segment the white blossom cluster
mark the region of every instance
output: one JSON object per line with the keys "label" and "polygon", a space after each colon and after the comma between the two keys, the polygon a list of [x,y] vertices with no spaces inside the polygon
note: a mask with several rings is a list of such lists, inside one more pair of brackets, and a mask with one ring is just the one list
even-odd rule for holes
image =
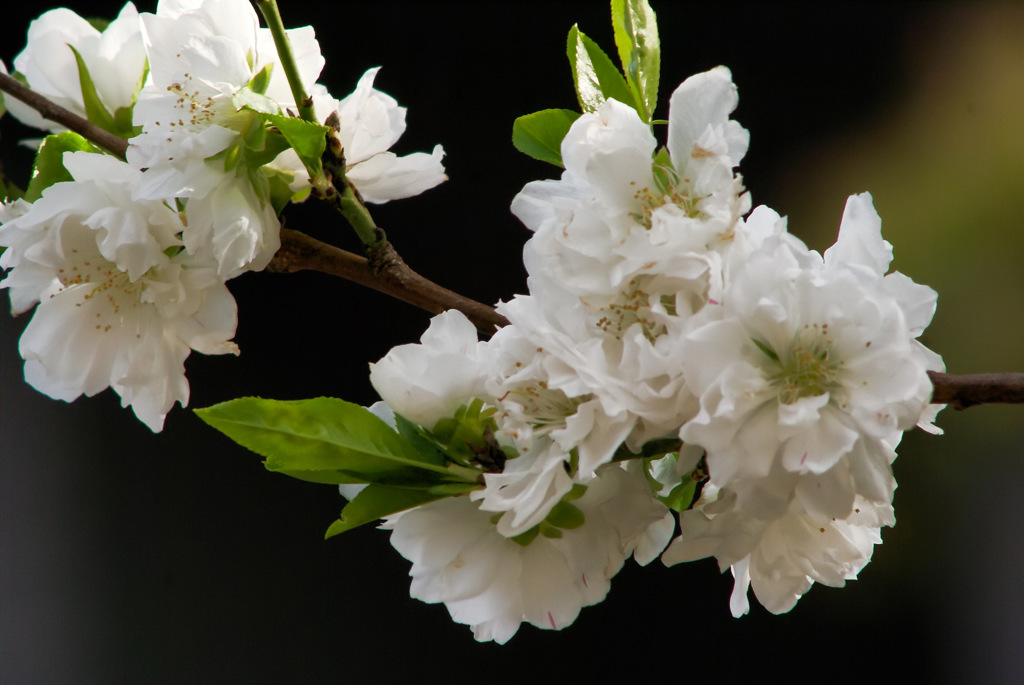
{"label": "white blossom cluster", "polygon": [[[103,122],[130,138],[126,162],[97,152],[65,152],[63,165],[74,180],[53,184],[33,203],[18,201],[0,207],[0,267],[11,270],[0,286],[9,290],[16,315],[40,303],[20,342],[27,381],[46,395],[68,401],[112,387],[145,425],[158,432],[174,402],[188,403],[188,389],[183,363],[191,349],[207,354],[235,353],[236,305],[224,282],[246,271],[264,269],[280,245],[280,225],[268,190],[275,183],[297,200],[309,191],[309,177],[297,155],[289,149],[269,160],[245,160],[257,133],[256,112],[286,114],[297,109],[271,36],[247,0],[161,0],[155,13],[139,13],[130,1],[102,32],[67,8],[48,11],[30,25],[27,46],[12,64],[31,88],[79,115]],[[337,101],[316,81],[324,64],[312,27],[288,30],[303,86],[312,93],[320,122],[336,112],[352,182],[367,201],[378,203],[417,194],[445,180],[441,148],[400,158],[387,151],[405,129],[405,109],[372,85],[377,69],[367,71],[352,94]],[[26,124],[56,133],[63,129],[12,97],[6,99],[8,110]]]}
{"label": "white blossom cluster", "polygon": [[[446,604],[454,620],[471,625],[477,639],[505,642],[524,620],[542,628],[561,628],[574,620],[581,607],[602,600],[627,556],[645,564],[661,554],[668,565],[712,555],[737,578],[731,604],[734,616],[748,612],[748,587],[770,612],[787,612],[814,582],[840,587],[868,563],[882,526],[893,525],[893,452],[904,431],[917,425],[932,429],[928,370],[942,370],[942,360],[916,340],[933,316],[936,294],[897,272],[887,273],[892,255],[868,193],[849,198],[836,243],[822,255],[807,248],[772,209],[752,206],[735,169],[747,150],[748,132],[729,117],[739,101],[729,71],[722,66],[687,79],[671,96],[667,140],[663,150],[634,109],[611,99],[573,124],[560,148],[565,170],[560,179],[532,182],[513,200],[512,210],[533,233],[524,250],[530,292],[497,306],[511,323],[480,343],[471,324],[454,310],[436,317],[419,344],[399,346],[371,368],[371,381],[391,410],[429,430],[476,399],[493,409],[493,438],[512,458],[484,475],[485,487],[466,496],[427,504],[388,518],[393,544],[412,564],[412,596]],[[696,502],[680,514],[680,533],[676,538],[670,495],[704,475],[709,475]],[[633,459],[655,440],[677,442],[651,459]],[[562,525],[561,511],[568,502],[583,514],[583,524]]]}

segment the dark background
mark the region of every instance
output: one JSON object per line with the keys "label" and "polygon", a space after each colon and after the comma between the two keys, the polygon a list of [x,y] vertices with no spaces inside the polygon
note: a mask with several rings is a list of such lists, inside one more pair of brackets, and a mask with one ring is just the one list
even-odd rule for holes
{"label": "dark background", "polygon": [[[452,624],[444,608],[408,598],[408,563],[390,548],[386,534],[368,527],[325,542],[321,536],[342,505],[334,489],[266,473],[259,460],[179,408],[170,413],[163,434],[153,435],[109,392],[68,405],[48,399],[23,383],[16,342],[29,317],[0,319],[0,679],[3,683],[508,682],[673,682],[754,677],[791,682],[1019,682],[1024,678],[1022,596],[1024,514],[1022,408],[982,408],[942,415],[945,438],[909,433],[896,463],[898,526],[885,532],[871,564],[844,590],[815,586],[787,615],[773,616],[758,606],[738,621],[727,611],[731,580],[709,560],[671,568],[626,564],[605,602],[583,610],[575,625],[559,633],[526,626],[505,646],[475,643],[467,626]],[[924,339],[954,371],[1023,370],[1024,253],[1019,208],[1024,192],[1023,12],[1020,5],[656,2],[663,44],[662,103],[685,76],[721,64],[730,66],[741,94],[737,117],[753,140],[741,168],[754,200],[791,216],[789,228],[820,250],[831,244],[846,195],[872,190],[900,269],[940,291],[940,311]],[[407,133],[395,149],[402,154],[444,144],[450,182],[425,194],[373,210],[411,266],[447,287],[489,303],[525,290],[520,251],[528,233],[507,210],[512,196],[530,179],[554,176],[554,168],[521,156],[509,145],[513,117],[540,109],[575,106],[564,49],[566,31],[576,22],[610,52],[614,50],[605,2],[282,2],[286,26],[315,25],[328,63],[321,80],[340,98],[368,67],[384,65],[376,85],[409,108]],[[239,304],[238,358],[190,357],[191,407],[253,394],[283,399],[332,395],[367,404],[375,400],[365,365],[422,333],[428,315],[368,290],[321,274],[257,274],[230,282]],[[333,217],[315,206],[289,209],[287,224],[352,249],[355,243]],[[36,135],[7,117],[0,123],[5,169],[25,184],[32,155],[15,142]],[[9,65],[22,46],[28,18],[47,8],[4,8],[0,57]],[[120,2],[72,2],[80,14],[115,16]]]}

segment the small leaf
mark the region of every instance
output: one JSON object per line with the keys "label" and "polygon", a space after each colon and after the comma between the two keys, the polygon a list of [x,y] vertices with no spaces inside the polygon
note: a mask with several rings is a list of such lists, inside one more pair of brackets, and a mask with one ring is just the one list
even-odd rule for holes
{"label": "small leaf", "polygon": [[655,14],[647,0],[612,0],[612,21],[616,45],[625,76],[640,108],[638,110],[644,122],[650,122],[657,103],[658,88],[660,76],[660,43]]}
{"label": "small leaf", "polygon": [[562,500],[555,504],[546,518],[546,522],[559,528],[566,529],[574,529],[583,525],[585,521],[585,515],[579,508],[567,501]]}
{"label": "small leaf", "polygon": [[85,19],[95,30],[101,33],[104,32],[111,22],[110,20],[104,18],[94,17],[90,17]]}
{"label": "small leaf", "polygon": [[37,154],[34,164],[33,174],[25,194],[25,201],[34,202],[39,199],[45,189],[57,183],[75,180],[63,165],[63,156],[65,152],[74,151],[100,152],[97,148],[79,134],[70,131],[46,137]]}
{"label": "small leaf", "polygon": [[[333,398],[321,398],[293,401],[276,401],[250,397],[240,398],[194,411],[206,422],[240,444],[265,457],[266,469],[293,475],[297,472],[343,472],[338,482],[377,482],[418,484],[424,487],[445,481],[448,474],[443,464],[438,464],[436,454],[421,454],[386,423],[361,406]],[[324,474],[310,477],[320,482],[333,482]]]}
{"label": "small leaf", "polygon": [[550,539],[557,539],[563,536],[562,530],[546,521],[541,521],[538,527],[541,535]]}
{"label": "small leaf", "polygon": [[274,63],[269,61],[250,81],[248,86],[252,91],[261,95],[265,94],[270,82]]}
{"label": "small leaf", "polygon": [[523,547],[528,546],[537,536],[541,532],[540,525],[537,525],[519,535],[509,538],[515,543]]}
{"label": "small leaf", "polygon": [[595,112],[607,98],[612,98],[630,106],[637,107],[637,103],[624,77],[600,47],[592,40],[580,31],[576,25],[569,32],[567,43],[567,54],[572,70],[573,79],[580,105],[584,112]]}
{"label": "small leaf", "polygon": [[68,44],[74,55],[77,65],[83,102],[88,120],[92,123],[106,131],[115,135],[121,135],[114,117],[101,100],[84,60],[76,48]]}
{"label": "small leaf", "polygon": [[323,170],[321,158],[326,146],[326,136],[329,130],[327,127],[312,123],[301,119],[279,115],[265,114],[267,120],[275,126],[286,139],[288,143],[295,151],[313,178],[323,176]]}
{"label": "small leaf", "polygon": [[696,482],[690,478],[684,478],[684,480],[675,486],[667,496],[658,498],[667,507],[673,511],[677,512],[681,512],[689,508],[693,500],[696,487]]}
{"label": "small leaf", "polygon": [[560,150],[561,144],[572,124],[581,114],[571,110],[561,109],[549,109],[518,117],[514,122],[512,140],[514,147],[521,152],[531,157],[564,168]]}
{"label": "small leaf", "polygon": [[400,488],[371,484],[362,491],[343,508],[340,518],[329,527],[325,535],[325,539],[377,520],[389,515],[433,501],[444,498],[444,494],[435,494],[422,489]]}
{"label": "small leaf", "polygon": [[246,108],[262,114],[279,114],[280,108],[276,101],[248,87],[243,87],[236,92],[232,97],[232,104],[237,111]]}

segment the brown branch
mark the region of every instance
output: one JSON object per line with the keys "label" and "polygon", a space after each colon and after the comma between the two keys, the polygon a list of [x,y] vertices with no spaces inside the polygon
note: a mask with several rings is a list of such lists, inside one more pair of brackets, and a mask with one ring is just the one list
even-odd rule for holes
{"label": "brown branch", "polygon": [[[335,275],[382,292],[432,313],[439,313],[448,309],[459,309],[484,333],[489,335],[509,322],[491,307],[448,290],[423,277],[409,268],[390,244],[386,243],[372,252],[372,261],[314,239],[298,231],[281,229],[282,246],[268,267],[268,271],[289,272],[308,269]],[[949,404],[960,410],[980,404],[1003,403],[1024,404],[1024,373],[1009,373],[954,375],[928,371],[934,387],[932,403]],[[0,88],[39,112],[43,117],[72,130],[123,159],[129,146],[125,140],[102,129],[32,90],[10,76],[0,73]]]}
{"label": "brown branch", "polygon": [[932,402],[938,404],[948,404],[959,410],[981,404],[1024,404],[1024,373],[1000,373],[955,375],[928,371],[934,387]]}
{"label": "brown branch", "polygon": [[266,270],[276,272],[291,272],[308,269],[338,276],[384,293],[432,313],[439,313],[448,309],[459,309],[483,333],[490,335],[498,328],[508,324],[507,320],[488,305],[470,299],[442,287],[418,274],[409,268],[389,244],[377,253],[372,261],[323,242],[295,230],[281,229],[282,245]]}
{"label": "brown branch", "polygon": [[104,148],[121,159],[125,158],[128,143],[123,139],[95,125],[76,114],[58,105],[27,87],[9,75],[0,73],[0,90],[4,91],[36,110],[46,119],[53,121],[78,134]]}

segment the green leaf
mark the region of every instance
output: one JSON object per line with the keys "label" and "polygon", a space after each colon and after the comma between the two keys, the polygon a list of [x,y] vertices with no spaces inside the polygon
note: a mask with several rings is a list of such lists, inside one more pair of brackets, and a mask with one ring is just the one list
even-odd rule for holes
{"label": "green leaf", "polygon": [[112,21],[104,18],[94,17],[89,17],[85,19],[95,30],[101,33],[104,32],[111,22]]}
{"label": "green leaf", "polygon": [[46,137],[37,154],[34,164],[33,174],[25,194],[25,201],[34,202],[39,199],[45,189],[57,183],[75,180],[63,165],[63,156],[66,151],[84,151],[98,153],[101,151],[83,137],[76,133],[68,131],[55,135],[51,135]]}
{"label": "green leaf", "polygon": [[74,55],[77,65],[82,96],[87,118],[90,122],[106,131],[115,135],[121,135],[117,122],[114,117],[103,103],[97,91],[88,69],[82,57],[76,48],[68,44]]}
{"label": "green leaf", "polygon": [[364,489],[343,508],[340,518],[329,527],[325,535],[325,539],[377,520],[389,515],[445,497],[446,495],[432,493],[422,489],[400,488],[371,484]]}
{"label": "green leaf", "polygon": [[688,509],[692,502],[694,497],[697,482],[688,477],[675,486],[667,496],[663,497],[658,497],[666,507],[678,513]]}
{"label": "green leaf", "polygon": [[595,112],[607,98],[612,98],[630,106],[637,107],[637,103],[625,79],[609,58],[597,44],[583,33],[574,25],[569,33],[567,43],[567,54],[572,70],[573,79],[580,105],[584,112]]}
{"label": "green leaf", "polygon": [[430,438],[428,433],[424,429],[398,414],[394,414],[395,423],[399,434],[417,450],[420,454],[433,454],[433,460],[437,463],[444,463],[447,461],[443,452],[437,444]]}
{"label": "green leaf", "polygon": [[572,124],[581,114],[567,109],[548,109],[519,117],[514,121],[512,140],[514,147],[521,152],[531,157],[560,167],[564,167],[560,151],[561,144]]}
{"label": "green leaf", "polygon": [[448,471],[433,453],[421,454],[386,423],[361,406],[333,398],[321,398],[293,401],[280,401],[249,397],[236,399],[196,411],[200,418],[235,441],[266,458],[265,468],[294,476],[298,472],[329,472],[306,478],[322,482],[363,482],[417,484],[425,487],[445,481]]}
{"label": "green leaf", "polygon": [[551,510],[545,519],[547,523],[562,529],[574,529],[583,525],[585,521],[585,515],[579,508],[567,501],[563,500],[557,503]]}
{"label": "green leaf", "polygon": [[521,534],[510,539],[517,544],[523,547],[528,546],[537,536],[541,530],[540,525],[537,525]]}
{"label": "green leaf", "polygon": [[644,121],[650,123],[656,107],[660,74],[660,43],[655,13],[646,0],[611,0],[612,21],[616,45],[625,76],[639,106],[638,111]]}
{"label": "green leaf", "polygon": [[275,472],[290,476],[299,480],[323,484],[337,485],[344,484],[361,484],[366,482],[366,479],[360,476],[347,473],[343,471],[333,471],[329,470],[319,471],[296,471],[278,470]]}
{"label": "green leaf", "polygon": [[496,408],[487,406],[478,398],[474,398],[468,405],[464,405],[457,409],[454,417],[440,419],[430,432],[449,459],[465,466],[470,465],[477,457],[479,452],[485,449],[494,441],[493,434],[495,427],[492,416],[497,412]]}
{"label": "green leaf", "polygon": [[319,177],[323,175],[322,158],[326,145],[326,136],[329,130],[326,126],[316,124],[297,118],[271,114],[265,114],[267,120],[277,128],[297,154],[312,177]]}
{"label": "green leaf", "polygon": [[261,95],[265,94],[270,82],[274,63],[269,61],[250,81],[248,85],[252,91]]}
{"label": "green leaf", "polygon": [[277,102],[254,89],[247,87],[243,87],[236,92],[232,97],[232,104],[238,111],[247,108],[255,112],[266,114],[279,114],[280,108]]}

